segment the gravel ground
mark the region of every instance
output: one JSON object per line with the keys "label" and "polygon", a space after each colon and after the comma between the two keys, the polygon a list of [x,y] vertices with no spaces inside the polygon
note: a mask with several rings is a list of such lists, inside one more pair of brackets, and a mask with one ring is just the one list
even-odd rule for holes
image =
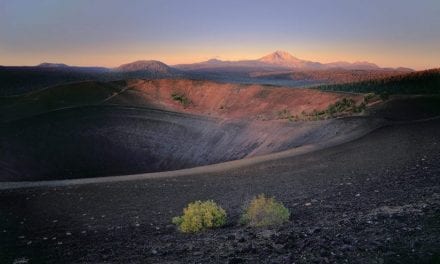
{"label": "gravel ground", "polygon": [[[360,139],[334,147],[303,155],[212,174],[182,177],[84,185],[66,187],[4,190],[0,192],[0,258],[2,263],[440,263],[440,133],[440,119],[425,122],[388,126],[377,130]],[[172,217],[178,215],[187,203],[199,199],[213,199],[226,209],[230,217],[227,227],[194,235],[181,234],[169,223]],[[250,229],[237,224],[243,204],[259,193],[275,196],[292,211],[290,222],[277,228]]]}

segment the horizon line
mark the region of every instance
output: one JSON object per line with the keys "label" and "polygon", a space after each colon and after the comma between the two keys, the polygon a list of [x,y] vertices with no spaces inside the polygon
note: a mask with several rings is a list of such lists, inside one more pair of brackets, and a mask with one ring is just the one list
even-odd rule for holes
{"label": "horizon line", "polygon": [[247,57],[233,58],[225,58],[221,56],[216,55],[206,56],[202,59],[198,59],[189,61],[183,61],[175,63],[168,63],[166,58],[159,59],[158,57],[154,58],[136,59],[126,60],[126,62],[118,63],[119,64],[114,63],[110,66],[107,64],[83,63],[85,64],[80,63],[68,62],[71,60],[43,59],[38,62],[28,63],[20,63],[4,64],[0,62],[0,66],[7,67],[34,67],[44,63],[57,64],[64,64],[70,67],[89,67],[116,68],[124,64],[132,63],[138,61],[158,61],[172,67],[173,66],[188,64],[194,64],[206,62],[210,60],[218,60],[224,62],[254,61],[262,58],[266,56],[281,52],[286,53],[295,58],[300,60],[324,64],[329,64],[333,63],[344,62],[352,64],[357,63],[372,63],[376,65],[380,68],[395,68],[393,69],[402,68],[406,68],[414,70],[422,70],[435,69],[440,67],[440,66],[436,66],[432,67],[428,66],[418,67],[413,67],[398,65],[400,66],[390,66],[376,63],[376,62],[365,59],[348,60],[344,59],[324,60],[325,61],[314,59],[306,59],[298,57],[294,55],[290,52],[285,50],[277,49],[270,53],[266,53],[265,55],[254,58]]}

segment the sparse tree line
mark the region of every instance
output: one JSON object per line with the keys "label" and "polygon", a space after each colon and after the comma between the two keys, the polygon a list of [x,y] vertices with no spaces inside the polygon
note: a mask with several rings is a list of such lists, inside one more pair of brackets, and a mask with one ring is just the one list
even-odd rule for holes
{"label": "sparse tree line", "polygon": [[351,83],[343,84],[323,85],[316,87],[316,89],[328,91],[338,91],[362,93],[391,94],[440,94],[440,69],[433,69],[424,71],[416,72],[403,75],[393,76],[385,78],[377,79]]}

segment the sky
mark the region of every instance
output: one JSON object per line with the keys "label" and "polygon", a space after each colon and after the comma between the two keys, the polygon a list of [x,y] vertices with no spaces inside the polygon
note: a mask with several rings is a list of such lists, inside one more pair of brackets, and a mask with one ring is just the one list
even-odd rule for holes
{"label": "sky", "polygon": [[299,58],[321,62],[346,61],[369,61],[385,67],[395,67],[400,66],[421,69],[440,67],[440,0],[246,0],[76,0],[0,0],[0,65],[34,65],[44,62],[57,62],[72,65],[114,67],[124,63],[142,59],[156,59],[168,64],[191,63],[216,58],[224,60],[255,59],[277,50],[284,50]]}

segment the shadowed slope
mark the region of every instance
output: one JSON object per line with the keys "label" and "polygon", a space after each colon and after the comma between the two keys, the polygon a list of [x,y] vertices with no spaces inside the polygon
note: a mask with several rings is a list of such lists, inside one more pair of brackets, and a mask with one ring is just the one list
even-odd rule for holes
{"label": "shadowed slope", "polygon": [[324,120],[313,122],[287,122],[288,117],[302,112],[321,111],[344,97],[360,103],[363,99],[363,95],[334,93],[303,89],[290,89],[253,85],[239,85],[187,80],[164,80],[135,80],[106,83],[86,82],[56,87],[14,98],[3,98],[0,132],[0,181],[42,180],[80,178],[175,170],[264,155],[291,149],[317,145],[325,147],[327,143],[354,133],[361,135],[377,126],[376,117],[394,120],[411,120],[436,116],[440,111],[437,97],[427,98],[422,97],[397,99],[383,105],[377,105],[371,108],[372,116]]}
{"label": "shadowed slope", "polygon": [[[0,257],[6,264],[25,257],[31,262],[44,263],[103,263],[165,263],[228,263],[241,261],[245,263],[308,263],[312,261],[335,263],[345,262],[362,263],[437,263],[439,258],[440,232],[439,228],[440,182],[440,120],[432,120],[425,123],[390,126],[376,131],[358,140],[317,152],[214,173],[179,177],[71,186],[0,190],[0,206],[2,231]],[[191,236],[181,234],[170,225],[172,217],[179,215],[190,201],[213,199],[226,210],[231,220],[227,227]],[[285,225],[268,230],[244,228],[237,224],[245,201],[261,193],[274,196],[293,212],[290,221]]]}
{"label": "shadowed slope", "polygon": [[299,89],[295,90],[254,85],[238,85],[186,80],[164,80],[151,81],[137,80],[106,83],[88,82],[55,87],[34,93],[8,99],[3,106],[0,139],[0,180],[9,181],[79,178],[182,169],[273,153],[310,144],[328,141],[344,131],[351,131],[359,127],[362,122],[358,120],[327,120],[319,122],[285,122],[279,112],[284,111],[293,114],[308,111],[325,109],[329,104],[346,97],[359,101],[363,96],[322,92],[314,90]]}
{"label": "shadowed slope", "polygon": [[367,120],[359,119],[328,120],[317,122],[296,122],[228,120],[204,117],[144,108],[131,108],[112,106],[90,106],[86,107],[66,109],[12,122],[2,125],[0,141],[1,148],[0,181],[27,181],[57,179],[80,178],[172,170],[188,168],[273,153],[306,145],[322,143],[344,134],[367,126]]}
{"label": "shadowed slope", "polygon": [[0,109],[0,121],[9,121],[60,109],[88,105],[93,105],[102,103],[107,99],[118,94],[119,93],[124,90],[125,81],[111,82],[106,82],[84,81],[86,82],[81,82],[57,86],[19,96],[8,97],[0,98],[1,102]]}

